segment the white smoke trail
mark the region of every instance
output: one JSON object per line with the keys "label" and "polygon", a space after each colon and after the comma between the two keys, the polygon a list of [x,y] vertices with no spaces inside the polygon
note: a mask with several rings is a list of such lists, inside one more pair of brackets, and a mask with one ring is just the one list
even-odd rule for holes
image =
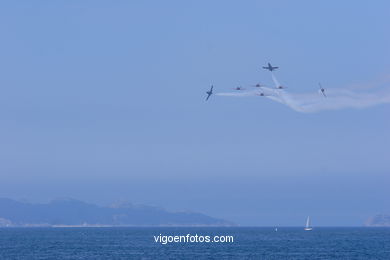
{"label": "white smoke trail", "polygon": [[275,85],[275,87],[277,87],[281,86],[281,85],[272,72],[271,73],[272,79]]}
{"label": "white smoke trail", "polygon": [[280,102],[299,112],[318,112],[324,110],[335,110],[347,108],[364,108],[381,104],[390,103],[390,91],[382,91],[373,93],[361,92],[356,92],[344,89],[327,89],[326,92],[327,97],[326,98],[319,93],[294,94],[288,93],[285,91],[281,91],[279,96],[276,98],[280,98]]}
{"label": "white smoke trail", "polygon": [[[270,96],[271,99],[282,103],[299,112],[318,112],[324,110],[335,110],[347,108],[364,108],[381,104],[390,103],[390,89],[380,90],[375,91],[371,88],[371,92],[356,92],[352,90],[344,89],[325,89],[327,97],[324,97],[320,91],[317,93],[309,93],[297,94],[289,93],[284,90],[279,90],[278,95]],[[272,72],[273,80],[276,86],[280,86],[280,84]]]}
{"label": "white smoke trail", "polygon": [[[305,93],[298,94],[290,93],[283,89],[275,89],[263,87],[258,90],[227,93],[218,93],[215,95],[226,96],[239,96],[243,97],[254,96],[264,93],[267,98],[283,104],[298,112],[311,113],[327,110],[336,110],[348,108],[364,108],[376,105],[390,103],[390,88],[380,90],[370,89],[370,92],[355,91],[347,89],[334,89],[330,88],[325,90],[327,97],[324,97],[321,92]],[[281,85],[280,84],[272,72],[271,75],[276,87]]]}
{"label": "white smoke trail", "polygon": [[237,92],[229,92],[221,93],[217,93],[214,95],[223,96],[228,96],[243,97],[254,96],[259,92],[253,91],[243,91],[241,90]]}

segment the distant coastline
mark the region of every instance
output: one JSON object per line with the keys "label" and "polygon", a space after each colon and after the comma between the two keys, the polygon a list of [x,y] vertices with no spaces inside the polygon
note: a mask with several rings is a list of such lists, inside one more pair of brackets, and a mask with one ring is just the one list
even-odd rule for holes
{"label": "distant coastline", "polygon": [[174,226],[181,227],[193,227],[232,226],[236,226],[234,222],[208,216],[204,214],[195,212],[172,212],[161,208],[144,205],[137,205],[127,202],[116,203],[109,206],[100,206],[73,199],[68,199],[54,200],[45,204],[37,204],[22,202],[5,198],[0,198],[0,227],[42,227],[65,228],[102,227],[170,227]]}

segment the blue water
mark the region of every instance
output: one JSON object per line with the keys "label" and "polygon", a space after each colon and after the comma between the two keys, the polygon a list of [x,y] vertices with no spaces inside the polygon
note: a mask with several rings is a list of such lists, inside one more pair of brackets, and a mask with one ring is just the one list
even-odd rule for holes
{"label": "blue water", "polygon": [[[0,228],[0,259],[284,259],[390,259],[390,228],[317,228],[310,232],[304,231],[300,228],[279,228],[277,232],[270,228],[240,228],[236,227],[228,228],[167,228]],[[154,242],[153,236],[167,235],[229,235],[234,237],[234,243],[170,243],[165,245]]]}

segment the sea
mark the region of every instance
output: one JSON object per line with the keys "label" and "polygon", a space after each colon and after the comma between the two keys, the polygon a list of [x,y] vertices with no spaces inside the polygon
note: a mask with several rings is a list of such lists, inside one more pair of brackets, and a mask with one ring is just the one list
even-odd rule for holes
{"label": "sea", "polygon": [[[390,228],[348,227],[321,227],[315,228],[311,231],[305,231],[301,228],[291,227],[278,227],[278,229],[267,227],[128,227],[63,227],[59,228],[0,228],[0,259],[198,259],[311,259],[390,259]],[[208,236],[212,242],[199,242]],[[218,242],[213,240],[215,236],[220,240],[225,240],[228,242]],[[193,241],[184,241],[187,237]],[[194,241],[195,235],[198,241]],[[174,240],[177,235],[176,243]]]}

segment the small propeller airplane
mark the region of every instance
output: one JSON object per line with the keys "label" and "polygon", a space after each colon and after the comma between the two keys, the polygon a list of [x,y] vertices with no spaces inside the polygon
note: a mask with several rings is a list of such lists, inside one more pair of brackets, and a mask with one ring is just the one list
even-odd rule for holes
{"label": "small propeller airplane", "polygon": [[271,95],[267,95],[262,92],[260,93],[258,93],[254,95],[261,96],[269,96]]}
{"label": "small propeller airplane", "polygon": [[267,86],[259,83],[258,83],[256,85],[252,85],[253,87],[262,88],[260,87],[264,87]]}
{"label": "small propeller airplane", "polygon": [[266,69],[272,72],[272,71],[277,69],[280,67],[276,67],[272,66],[269,62],[268,65],[269,66],[263,66],[263,69]]}
{"label": "small propeller airplane", "polygon": [[320,82],[319,84],[320,89],[321,93],[325,96],[323,97],[327,97],[325,93],[325,90],[322,86]]}
{"label": "small propeller airplane", "polygon": [[212,85],[209,91],[206,92],[207,95],[206,102],[209,98],[213,93],[213,85]]}

